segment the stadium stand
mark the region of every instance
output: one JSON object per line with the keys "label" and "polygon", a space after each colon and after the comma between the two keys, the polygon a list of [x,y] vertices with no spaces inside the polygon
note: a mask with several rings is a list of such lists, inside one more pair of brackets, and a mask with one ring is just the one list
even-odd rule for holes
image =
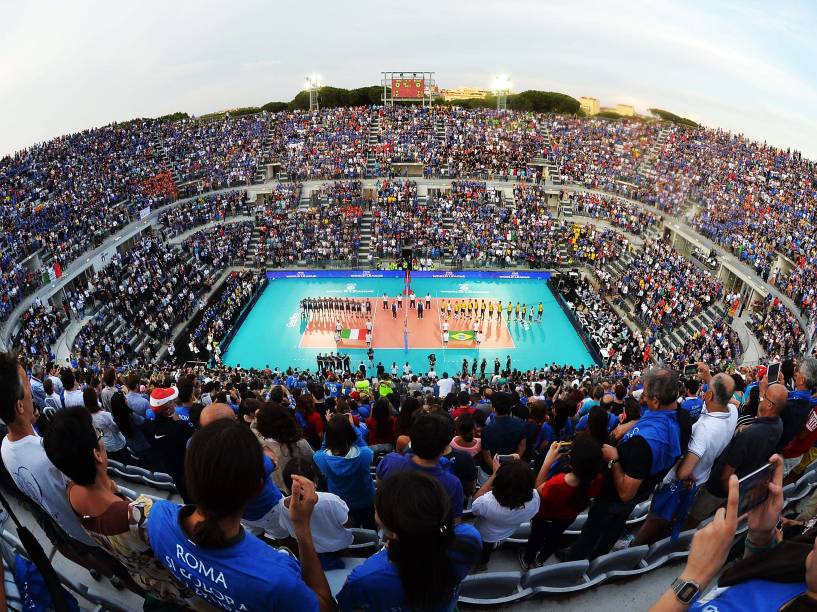
{"label": "stadium stand", "polygon": [[[782,513],[802,527],[814,518],[817,363],[813,357],[814,288],[814,165],[801,156],[719,130],[483,109],[358,107],[178,120],[136,120],[61,137],[0,160],[2,316],[13,331],[0,361],[0,415],[8,431],[3,443],[4,489],[41,524],[51,555],[112,578],[141,604],[143,595],[193,609],[233,602],[339,603],[344,610],[364,605],[491,606],[581,592],[684,560],[706,537],[735,543],[760,568],[772,562],[777,541],[753,527]],[[565,272],[558,293],[604,362],[580,370],[553,363],[531,370],[457,376],[453,389],[431,372],[392,379],[360,370],[240,370],[222,366],[218,347],[262,284],[266,267],[396,266],[405,242],[413,243],[419,267],[558,268]],[[664,242],[667,218],[686,219],[690,231],[714,242],[755,274],[767,293],[749,303],[708,260]],[[749,521],[724,528],[712,502],[725,502],[724,475],[749,473],[773,457],[779,488]],[[51,285],[76,262],[140,220],[147,228],[57,294]],[[75,597],[106,609],[131,609],[100,590],[59,571],[60,581]],[[162,554],[170,543],[188,546],[182,558],[214,564],[204,588]],[[274,566],[277,581],[252,589],[218,561],[221,548],[262,577]],[[8,529],[1,538],[6,567],[31,554]],[[89,509],[101,507],[138,531],[105,529]],[[674,496],[666,526],[653,524],[681,485],[697,495],[686,508]],[[37,470],[51,497],[36,496],[19,468]],[[782,361],[780,385],[768,385],[760,361]],[[265,164],[278,167],[278,182],[250,187]],[[506,559],[518,557],[518,569],[497,571],[491,562],[494,549]],[[72,332],[68,365],[57,364],[56,348]],[[744,327],[761,348],[749,362]],[[189,333],[189,351],[173,354],[181,333]],[[705,469],[684,466],[703,447]],[[231,540],[243,525],[247,535],[241,547]],[[97,489],[116,492],[117,499],[95,497]],[[420,177],[406,177],[408,165],[418,165]],[[6,579],[10,601],[21,597]],[[373,530],[376,509],[383,536]],[[716,432],[700,424],[721,421]],[[621,474],[636,483],[625,490]]]}

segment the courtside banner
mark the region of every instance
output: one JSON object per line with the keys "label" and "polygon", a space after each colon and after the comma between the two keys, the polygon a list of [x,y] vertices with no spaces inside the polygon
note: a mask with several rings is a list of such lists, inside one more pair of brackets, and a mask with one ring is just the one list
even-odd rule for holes
{"label": "courtside banner", "polygon": [[[397,278],[402,279],[405,271],[399,270],[268,270],[267,275],[268,280],[308,278],[312,279],[321,278]],[[488,279],[515,280],[547,280],[551,277],[551,273],[547,271],[521,271],[517,272],[501,271],[459,271],[455,272],[437,271],[412,271],[411,278]]]}

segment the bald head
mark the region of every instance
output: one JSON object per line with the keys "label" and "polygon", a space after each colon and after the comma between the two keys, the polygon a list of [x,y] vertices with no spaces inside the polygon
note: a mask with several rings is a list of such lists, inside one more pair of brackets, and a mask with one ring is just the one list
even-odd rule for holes
{"label": "bald head", "polygon": [[788,391],[784,384],[776,383],[778,384],[772,384],[767,388],[765,396],[768,401],[762,403],[763,414],[771,416],[779,416],[787,401],[788,397]]}
{"label": "bald head", "polygon": [[228,419],[235,420],[236,418],[235,412],[227,404],[221,403],[214,403],[203,408],[199,419],[201,428],[205,427],[211,423],[221,419]]}

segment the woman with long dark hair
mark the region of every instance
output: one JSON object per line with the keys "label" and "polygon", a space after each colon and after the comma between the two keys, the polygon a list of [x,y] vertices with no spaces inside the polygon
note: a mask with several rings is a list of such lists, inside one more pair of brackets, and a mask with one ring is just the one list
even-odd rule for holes
{"label": "woman with long dark hair", "polygon": [[481,550],[481,539],[474,526],[462,523],[454,526],[450,497],[438,481],[420,471],[408,470],[391,475],[379,483],[375,502],[378,524],[382,528],[386,543],[384,548],[352,571],[337,598],[342,610],[347,611],[362,609],[407,609],[437,611],[451,610],[456,604],[460,584],[476,562]]}
{"label": "woman with long dark hair", "polygon": [[295,413],[295,417],[304,432],[305,437],[313,449],[317,450],[321,446],[324,430],[324,422],[319,413],[316,409],[314,400],[309,393],[300,395],[296,401]]}
{"label": "woman with long dark hair", "polygon": [[267,449],[274,455],[277,469],[272,474],[274,484],[287,495],[290,491],[285,485],[282,475],[287,463],[294,458],[311,459],[314,453],[313,449],[304,437],[301,429],[291,411],[277,402],[269,401],[257,410],[251,428],[258,437],[263,448]]}
{"label": "woman with long dark hair", "polygon": [[372,407],[371,415],[366,421],[366,425],[369,431],[368,436],[368,443],[374,453],[387,453],[393,450],[396,437],[396,418],[393,416],[391,404],[386,398],[379,398]]}
{"label": "woman with long dark hair", "polygon": [[135,414],[128,405],[124,395],[121,391],[117,391],[110,396],[111,414],[115,423],[126,440],[128,449],[138,458],[141,466],[147,469],[152,469],[152,462],[150,458],[151,448],[140,427],[145,419]]}
{"label": "woman with long dark hair", "polygon": [[268,610],[313,610],[319,603],[322,610],[331,610],[331,594],[315,550],[309,524],[317,496],[314,483],[294,475],[289,512],[298,543],[300,563],[245,532],[241,524],[242,513],[263,487],[265,476],[262,447],[249,429],[235,420],[219,419],[198,431],[191,439],[185,458],[186,487],[196,505],[181,507],[164,499],[154,503],[147,531],[155,555],[174,576],[214,606],[223,608],[229,600],[229,609]]}
{"label": "woman with long dark hair", "polygon": [[[557,442],[551,445],[537,477],[535,485],[540,497],[539,511],[531,521],[531,531],[527,545],[519,554],[520,565],[524,571],[544,564],[558,546],[562,535],[578,516],[600,492],[602,481],[600,473],[602,465],[601,445],[591,436],[579,436],[568,446],[561,447]],[[569,472],[561,472],[548,479],[547,476],[553,464],[564,454],[568,454],[570,468]],[[566,453],[561,453],[562,447]]]}
{"label": "woman with long dark hair", "polygon": [[[363,440],[359,430],[353,426],[353,416],[336,414],[331,416],[327,424],[324,443],[321,449],[315,453],[314,460],[327,482],[329,492],[339,496],[349,507],[349,516],[352,526],[375,529],[373,501],[375,490],[370,471],[374,451]],[[389,402],[384,398],[378,401]]]}
{"label": "woman with long dark hair", "polygon": [[91,415],[94,426],[101,434],[109,458],[124,464],[134,463],[134,458],[128,450],[126,440],[109,412],[104,411],[99,403],[97,394],[93,387],[88,386],[83,392],[82,396],[85,407]]}

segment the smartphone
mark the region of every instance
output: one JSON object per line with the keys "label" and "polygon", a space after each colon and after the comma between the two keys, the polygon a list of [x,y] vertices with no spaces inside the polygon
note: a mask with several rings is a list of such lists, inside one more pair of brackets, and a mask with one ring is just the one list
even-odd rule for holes
{"label": "smartphone", "polygon": [[684,378],[689,378],[696,375],[698,371],[698,367],[697,364],[689,364],[684,367],[683,374]]}
{"label": "smartphone", "polygon": [[739,480],[739,493],[738,516],[742,515],[761,504],[768,498],[769,492],[768,485],[772,478],[775,467],[773,463],[767,463]]}
{"label": "smartphone", "polygon": [[776,362],[769,364],[767,372],[767,380],[770,382],[777,382],[780,372],[780,362]]}
{"label": "smartphone", "polygon": [[504,455],[500,455],[496,455],[497,460],[500,464],[513,461],[515,460],[515,458],[512,454]]}
{"label": "smartphone", "polygon": [[563,442],[560,442],[558,452],[561,453],[565,453],[569,452],[572,448],[573,444],[573,442],[567,441]]}

